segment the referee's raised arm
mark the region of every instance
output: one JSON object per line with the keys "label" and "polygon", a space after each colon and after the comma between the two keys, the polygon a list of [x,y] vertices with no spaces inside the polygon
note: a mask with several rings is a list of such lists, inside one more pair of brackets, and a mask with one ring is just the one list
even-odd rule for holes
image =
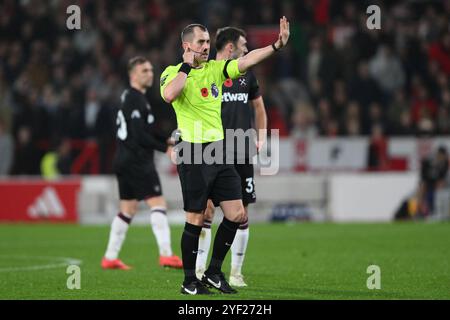
{"label": "referee's raised arm", "polygon": [[286,46],[289,38],[290,33],[289,28],[289,22],[284,15],[280,20],[280,31],[279,35],[278,40],[274,43],[272,45],[257,49],[251,51],[246,55],[238,59],[238,68],[240,72],[245,73],[248,69],[269,57],[275,52]]}

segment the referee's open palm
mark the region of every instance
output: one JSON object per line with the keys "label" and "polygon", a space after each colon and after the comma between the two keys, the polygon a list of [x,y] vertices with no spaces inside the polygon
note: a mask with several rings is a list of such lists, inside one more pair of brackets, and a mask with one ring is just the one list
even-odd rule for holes
{"label": "referee's open palm", "polygon": [[280,17],[280,30],[279,37],[278,41],[280,42],[280,48],[285,46],[287,43],[290,35],[289,24],[289,23],[286,17],[284,15],[281,19]]}

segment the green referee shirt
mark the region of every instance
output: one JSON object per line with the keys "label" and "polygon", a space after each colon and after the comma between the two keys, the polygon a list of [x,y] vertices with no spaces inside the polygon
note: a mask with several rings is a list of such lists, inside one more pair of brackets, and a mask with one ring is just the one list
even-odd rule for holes
{"label": "green referee shirt", "polygon": [[[181,132],[181,137],[183,141],[187,141],[193,143],[203,143],[221,140],[224,138],[221,116],[222,86],[227,74],[229,78],[235,79],[243,74],[239,72],[237,60],[219,60],[221,61],[211,60],[201,65],[204,67],[197,69],[192,69],[188,76],[184,87],[181,93],[172,103],[177,118],[178,128]],[[160,84],[160,89],[161,95],[164,99],[163,92],[167,85],[175,78],[182,63],[175,66],[168,66],[161,75]],[[224,70],[226,65],[226,73]]]}

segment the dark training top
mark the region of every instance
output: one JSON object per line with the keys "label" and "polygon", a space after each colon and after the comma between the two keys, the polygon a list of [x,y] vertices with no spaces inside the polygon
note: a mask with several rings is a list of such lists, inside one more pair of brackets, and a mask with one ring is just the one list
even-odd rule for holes
{"label": "dark training top", "polygon": [[143,93],[133,88],[128,88],[121,94],[121,106],[118,111],[116,120],[118,145],[114,162],[115,172],[121,172],[125,171],[131,166],[135,168],[141,166],[147,168],[150,166],[154,167],[154,150],[165,152],[167,149],[167,144],[159,140],[153,133],[155,119],[151,107]]}

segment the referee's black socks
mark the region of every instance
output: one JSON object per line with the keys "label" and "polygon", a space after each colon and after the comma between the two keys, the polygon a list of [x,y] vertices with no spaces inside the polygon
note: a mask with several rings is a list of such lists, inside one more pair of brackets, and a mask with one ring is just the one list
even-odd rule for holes
{"label": "referee's black socks", "polygon": [[222,222],[219,227],[216,234],[214,242],[212,256],[210,264],[206,273],[215,274],[221,272],[221,268],[226,255],[230,248],[233,242],[238,228],[240,224],[239,222],[233,222],[229,220],[224,217]]}
{"label": "referee's black socks", "polygon": [[197,279],[196,278],[195,269],[197,256],[199,237],[203,226],[197,226],[186,222],[185,225],[184,231],[181,238],[181,245],[183,266],[185,277],[184,284],[186,285]]}

